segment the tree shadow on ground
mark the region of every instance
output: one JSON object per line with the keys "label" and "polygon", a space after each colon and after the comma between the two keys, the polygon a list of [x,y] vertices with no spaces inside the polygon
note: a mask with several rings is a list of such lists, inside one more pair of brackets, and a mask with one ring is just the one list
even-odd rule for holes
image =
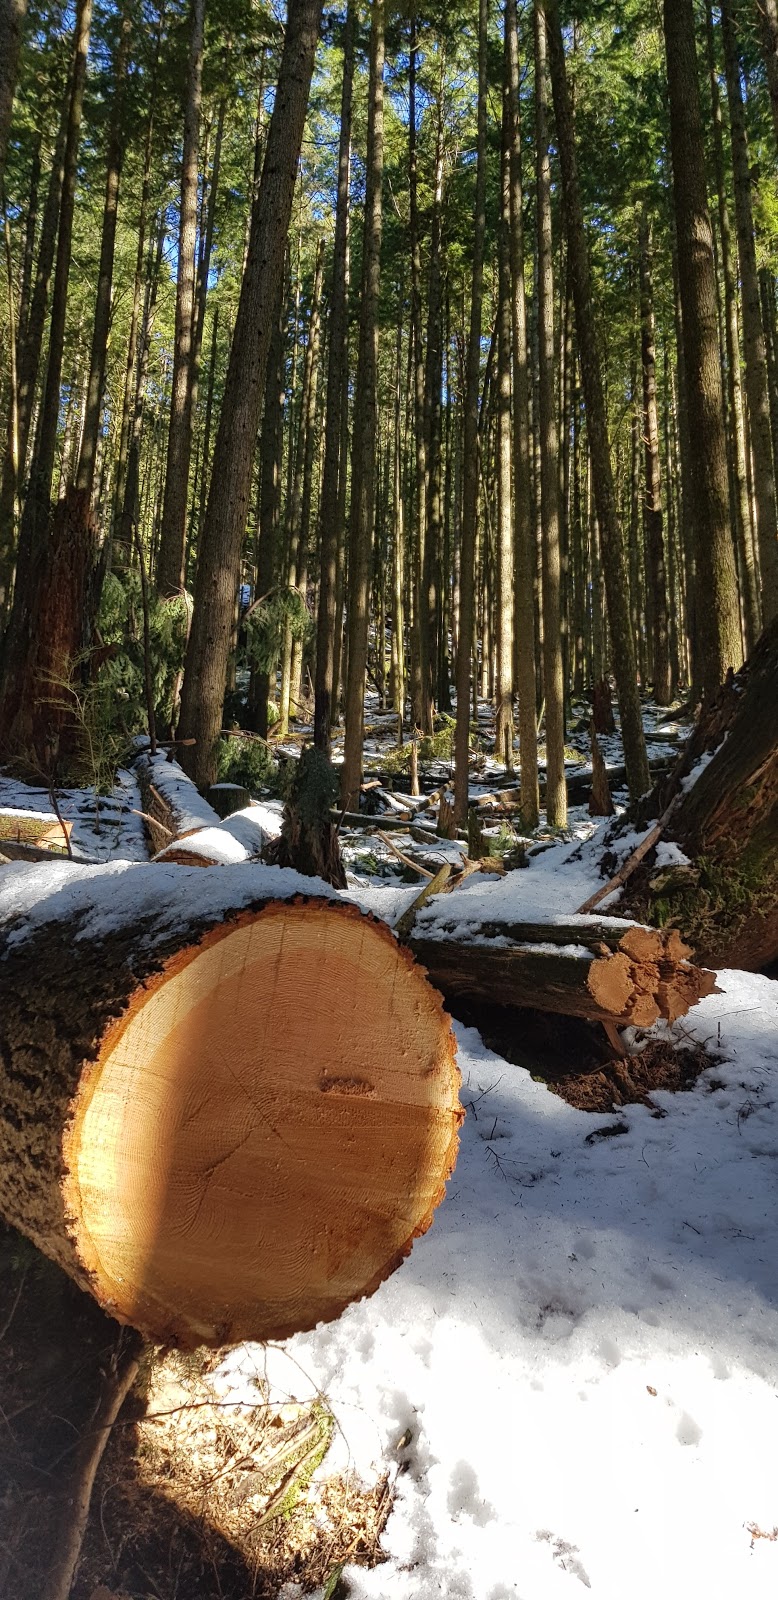
{"label": "tree shadow on ground", "polygon": [[[120,1328],[58,1269],[11,1229],[0,1224],[0,1594],[7,1600],[39,1600],[54,1559],[63,1498],[68,1492],[72,1456],[97,1407],[105,1372],[116,1345]],[[150,1459],[141,1424],[146,1413],[148,1376],[142,1359],[139,1378],[113,1430],[94,1486],[89,1522],[70,1600],[91,1600],[95,1592],[122,1600],[271,1600],[283,1582],[295,1578],[307,1591],[323,1581],[316,1552],[295,1553],[293,1537],[267,1535],[265,1552],[248,1555],[221,1532],[208,1515],[207,1494],[196,1511],[177,1502],[174,1466],[166,1483],[164,1450]]]}

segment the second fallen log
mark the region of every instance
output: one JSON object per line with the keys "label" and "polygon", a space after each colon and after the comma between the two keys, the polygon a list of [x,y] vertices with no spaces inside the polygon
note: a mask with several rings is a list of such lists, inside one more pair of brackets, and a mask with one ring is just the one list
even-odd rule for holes
{"label": "second fallen log", "polygon": [[661,1018],[670,1022],[686,1014],[696,1002],[714,990],[716,975],[692,964],[691,952],[674,929],[666,932],[607,919],[576,917],[569,924],[500,922],[465,925],[453,915],[447,920],[438,902],[432,915],[421,913],[407,942],[449,1004],[455,1006],[458,999],[483,1001],[502,1006],[543,1010],[610,1024],[648,1027]]}

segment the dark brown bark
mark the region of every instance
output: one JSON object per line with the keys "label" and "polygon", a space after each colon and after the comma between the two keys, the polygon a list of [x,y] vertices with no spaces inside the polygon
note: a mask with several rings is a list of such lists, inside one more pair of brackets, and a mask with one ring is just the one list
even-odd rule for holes
{"label": "dark brown bark", "polygon": [[567,240],[582,381],[591,454],[593,486],[599,524],[611,650],[611,662],[616,683],[630,795],[638,796],[648,788],[649,779],[630,620],[628,573],[614,487],[607,416],[579,174],[571,104],[567,84],[564,50],[557,0],[547,0],[544,6],[548,27],[549,59],[562,178]]}
{"label": "dark brown bark", "polygon": [[344,34],[337,193],[328,333],[329,338],[323,478],[320,507],[320,560],[315,689],[314,742],[328,756],[330,751],[334,679],[338,550],[345,536],[338,517],[342,419],[348,403],[347,386],[349,196],[352,105],[356,19],[355,0],[348,1]]}
{"label": "dark brown bark", "polygon": [[384,0],[372,0],[364,229],[358,360],[355,388],[348,574],[348,668],[346,685],[344,758],[341,775],[341,803],[358,808],[362,769],[365,679],[367,662],[371,556],[374,527],[377,420],[378,307],[381,261],[384,92]]}
{"label": "dark brown bark", "polygon": [[[283,376],[284,342],[282,322],[283,276],[277,286],[275,311],[270,344],[259,453],[259,495],[256,562],[256,600],[260,600],[271,591],[275,578],[280,520],[281,462],[283,422]],[[270,671],[253,667],[249,701],[252,728],[264,738],[268,735],[268,705],[271,689]]]}
{"label": "dark brown bark", "polygon": [[196,258],[199,130],[203,51],[205,0],[192,0],[182,159],[174,352],[166,470],[159,554],[156,578],[158,592],[163,596],[179,593],[183,583],[187,501],[192,438],[192,406],[197,318],[196,289]]}
{"label": "dark brown bark", "polygon": [[0,207],[4,191],[4,177],[7,147],[17,75],[23,28],[27,9],[27,0],[0,0]]}
{"label": "dark brown bark", "polygon": [[698,654],[702,690],[713,694],[731,666],[739,666],[742,653],[734,553],[729,526],[729,499],[712,234],[707,203],[705,164],[692,0],[664,0],[664,24],[669,93],[674,196],[690,448],[691,489],[693,494],[696,568],[694,636]]}
{"label": "dark brown bark", "polygon": [[126,6],[121,20],[118,46],[113,67],[115,86],[108,142],[105,198],[88,385],[79,459],[75,486],[92,497],[100,429],[111,304],[111,297],[120,183],[125,145],[124,108],[132,25],[131,14]]}
{"label": "dark brown bark", "polygon": [[715,48],[715,37],[711,2],[707,1],[706,12],[708,60],[711,90],[715,187],[717,193],[722,274],[724,282],[724,313],[731,458],[732,513],[740,568],[741,597],[746,650],[749,654],[760,631],[760,605],[747,477],[745,429],[740,364],[740,347],[737,285],[733,256],[725,175],[723,140],[723,120]]}
{"label": "dark brown bark", "polygon": [[24,649],[10,649],[6,654],[0,699],[0,757],[34,778],[52,780],[69,772],[77,778],[78,759],[85,759],[83,722],[79,705],[88,677],[88,662],[83,658],[91,646],[94,597],[90,589],[96,554],[96,537],[86,492],[71,490],[52,515],[51,530],[37,555],[29,587],[34,628]]}
{"label": "dark brown bark", "polygon": [[511,379],[512,298],[510,238],[511,221],[510,128],[510,84],[507,72],[503,80],[501,159],[501,209],[499,225],[499,263],[497,437],[497,617],[497,686],[495,710],[495,753],[508,769],[513,769],[513,595],[514,561],[513,539]]}
{"label": "dark brown bark", "polygon": [[545,703],[546,781],[546,810],[549,826],[564,828],[567,820],[564,754],[564,671],[562,639],[559,448],[555,386],[556,367],[553,248],[551,206],[551,176],[548,119],[546,0],[536,0],[534,13],[535,71],[535,113],[537,198],[538,402],[542,536],[543,681]]}
{"label": "dark brown bark", "polygon": [[478,433],[485,227],[486,144],[487,0],[479,0],[478,122],[476,179],[471,280],[470,320],[465,367],[463,403],[463,453],[458,632],[456,666],[456,718],[454,748],[455,770],[455,819],[458,826],[465,826],[468,806],[471,660],[474,640],[475,604],[475,563],[478,519],[479,459]]}
{"label": "dark brown bark", "polygon": [[669,705],[673,696],[670,672],[668,604],[663,525],[657,401],[655,327],[651,257],[651,233],[649,220],[644,208],[640,229],[641,343],[643,386],[644,500],[644,532],[646,551],[647,596],[650,590],[651,603],[652,645],[651,655],[655,701],[661,706]]}
{"label": "dark brown bark", "polygon": [[751,180],[745,110],[740,77],[740,66],[732,0],[721,0],[721,18],[730,123],[745,362],[745,380],[751,443],[757,540],[760,560],[762,619],[767,624],[778,612],[778,527],[764,328],[762,323],[751,193]]}
{"label": "dark brown bark", "polygon": [[534,558],[531,511],[529,416],[529,385],[527,365],[527,329],[524,268],[522,155],[519,99],[520,79],[516,0],[507,0],[505,14],[506,73],[510,84],[512,330],[513,347],[513,439],[515,543],[515,681],[519,702],[518,712],[523,824],[530,831],[537,825],[539,812],[535,663]]}
{"label": "dark brown bark", "polygon": [[239,580],[241,551],[251,490],[252,467],[266,376],[275,304],[273,289],[283,275],[283,260],[322,7],[321,0],[290,0],[285,40],[257,202],[253,209],[250,238],[215,447],[205,524],[201,534],[193,622],[188,648],[179,734],[197,741],[186,753],[187,768],[202,787],[214,778],[214,746],[220,729],[235,598]]}
{"label": "dark brown bark", "polygon": [[[665,873],[649,866],[631,888],[627,907],[638,915],[678,926],[707,965],[755,970],[778,960],[778,619],[762,635],[745,667],[707,703],[685,752],[652,801],[652,815],[662,812],[675,797],[680,797],[667,829],[691,861],[691,867]],[[682,783],[709,752],[715,752],[691,786]]]}
{"label": "dark brown bark", "polygon": [[778,0],[754,0],[756,12],[759,20],[775,134],[778,141]]}

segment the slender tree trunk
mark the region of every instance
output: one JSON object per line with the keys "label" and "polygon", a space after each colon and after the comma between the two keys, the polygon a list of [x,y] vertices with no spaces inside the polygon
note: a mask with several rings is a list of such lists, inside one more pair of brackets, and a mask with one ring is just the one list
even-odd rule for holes
{"label": "slender tree trunk", "polygon": [[721,18],[731,135],[735,209],[740,272],[746,384],[753,464],[757,540],[760,560],[763,622],[768,623],[778,612],[778,528],[764,329],[762,323],[751,193],[751,180],[745,112],[741,85],[737,38],[731,0],[721,0]]}
{"label": "slender tree trunk", "polygon": [[27,0],[0,0],[0,207],[3,203],[5,167],[7,148],[16,83],[23,27],[27,8]]}
{"label": "slender tree trunk", "polygon": [[719,225],[725,304],[725,338],[727,357],[727,375],[732,451],[732,508],[737,548],[740,556],[742,603],[746,649],[749,655],[760,629],[760,602],[748,492],[744,417],[740,365],[740,342],[736,276],[733,263],[728,202],[725,181],[721,100],[715,54],[715,40],[711,2],[707,0],[706,11],[708,58],[711,92],[715,188],[718,198]]}
{"label": "slender tree trunk", "polygon": [[456,665],[456,717],[454,747],[455,771],[455,820],[463,827],[467,819],[469,778],[470,680],[475,618],[475,563],[478,517],[479,467],[478,435],[485,226],[487,36],[488,0],[479,0],[478,103],[477,159],[471,280],[470,324],[467,346],[463,404],[463,453],[458,635]]}
{"label": "slender tree trunk", "polygon": [[[259,455],[259,504],[256,573],[256,598],[260,600],[269,593],[274,585],[280,512],[283,435],[284,343],[282,320],[284,298],[284,281],[282,273],[277,286],[268,362]],[[251,700],[253,728],[265,739],[268,734],[268,705],[271,689],[271,675],[265,665],[253,671]],[[273,671],[273,689],[275,685],[275,665]]]}
{"label": "slender tree trunk", "polygon": [[670,109],[671,143],[688,415],[691,449],[691,483],[693,492],[696,559],[695,627],[703,691],[713,693],[731,666],[738,667],[742,656],[736,574],[729,524],[729,499],[716,307],[716,290],[711,227],[707,204],[705,165],[695,38],[693,0],[664,0],[664,22]]}
{"label": "slender tree trunk", "polygon": [[124,109],[132,24],[130,10],[126,7],[121,19],[119,41],[114,64],[115,87],[108,143],[106,181],[101,246],[85,415],[75,487],[85,491],[91,501],[92,495],[100,429],[111,303],[111,296],[120,182],[125,144]]}
{"label": "slender tree trunk", "polygon": [[651,595],[652,653],[654,700],[661,706],[669,706],[672,696],[669,650],[669,628],[665,552],[664,548],[656,373],[655,326],[651,261],[651,232],[649,219],[644,207],[640,227],[640,289],[643,396],[644,486],[644,530],[646,550],[647,580]]}
{"label": "slender tree trunk", "polygon": [[534,559],[531,507],[529,416],[529,393],[524,261],[522,158],[519,96],[520,78],[516,0],[506,0],[505,17],[506,72],[509,82],[510,107],[511,249],[513,370],[513,443],[515,542],[515,615],[514,619],[515,683],[518,691],[519,747],[520,754],[522,825],[530,831],[537,826],[539,814],[535,658]]}
{"label": "slender tree trunk", "polygon": [[619,703],[622,736],[630,795],[636,797],[648,789],[649,779],[630,620],[628,572],[614,489],[606,410],[578,168],[578,163],[557,0],[546,0],[543,6],[548,24],[549,58],[563,186],[563,198],[583,389],[592,462],[593,486],[599,525],[611,647],[611,659]]}
{"label": "slender tree trunk", "polygon": [[349,0],[344,31],[338,176],[329,324],[329,344],[323,477],[320,508],[320,575],[317,629],[314,730],[314,742],[326,755],[330,755],[334,675],[338,550],[344,535],[338,519],[342,421],[343,409],[347,407],[348,267],[350,157],[356,18],[356,0]]}
{"label": "slender tree trunk", "polygon": [[538,259],[537,276],[540,467],[542,532],[543,654],[543,678],[545,705],[546,761],[546,813],[550,826],[564,828],[568,816],[564,762],[564,677],[561,629],[560,506],[559,452],[554,377],[555,369],[553,248],[551,210],[551,177],[549,147],[546,28],[545,0],[536,0],[534,12],[535,69],[535,136],[536,142]]}
{"label": "slender tree trunk", "polygon": [[755,0],[755,8],[759,20],[775,134],[778,142],[778,0]]}
{"label": "slender tree trunk", "polygon": [[362,770],[365,677],[367,660],[371,558],[375,507],[375,461],[377,442],[378,303],[380,283],[382,215],[384,62],[384,0],[372,0],[364,232],[358,364],[355,390],[349,554],[348,633],[348,665],[344,757],[341,779],[341,803],[348,809],[358,809]]}
{"label": "slender tree trunk", "polygon": [[[310,513],[320,332],[320,307],[322,286],[324,241],[322,236],[317,249],[303,377],[299,424],[299,434],[293,490],[289,514],[289,545],[287,571],[287,584],[290,589],[305,589],[300,577],[305,569]],[[290,700],[294,698],[293,671],[294,646],[291,624],[287,621],[283,646],[279,732],[285,735],[288,730]]]}
{"label": "slender tree trunk", "polygon": [[182,587],[186,533],[186,515],[192,436],[192,408],[194,369],[194,338],[196,327],[196,255],[198,176],[198,146],[201,94],[205,0],[192,0],[181,176],[181,190],[174,351],[169,430],[160,544],[156,578],[158,592],[163,596],[178,593]]}
{"label": "slender tree trunk", "polygon": [[424,733],[431,732],[429,618],[424,576],[427,566],[427,491],[428,469],[424,421],[425,399],[425,360],[422,333],[421,278],[421,254],[418,209],[416,95],[418,48],[415,0],[412,0],[409,54],[409,110],[408,125],[409,223],[411,266],[411,326],[413,361],[415,468],[413,511],[412,581],[413,585],[411,660],[411,721]]}
{"label": "slender tree trunk", "polygon": [[513,766],[513,589],[514,567],[511,465],[512,441],[511,412],[511,372],[512,298],[510,242],[511,216],[510,133],[510,82],[506,72],[503,81],[501,155],[501,208],[499,224],[498,386],[497,405],[497,468],[498,490],[497,585],[497,640],[496,755],[510,771]]}
{"label": "slender tree trunk", "polygon": [[194,612],[187,653],[179,736],[197,740],[183,751],[189,773],[202,787],[213,781],[215,748],[220,728],[235,597],[239,581],[241,552],[251,491],[252,468],[266,376],[275,305],[274,287],[281,275],[323,0],[289,0],[286,32],[259,191],[252,217],[250,241],[231,349],[212,468],[210,488],[197,569]]}
{"label": "slender tree trunk", "polygon": [[79,0],[76,14],[57,240],[57,253],[49,328],[49,351],[31,478],[21,523],[13,606],[4,644],[4,661],[23,662],[29,647],[38,570],[49,528],[51,492],[55,461],[68,290],[72,245],[73,222],[83,101],[92,14],[92,0]]}

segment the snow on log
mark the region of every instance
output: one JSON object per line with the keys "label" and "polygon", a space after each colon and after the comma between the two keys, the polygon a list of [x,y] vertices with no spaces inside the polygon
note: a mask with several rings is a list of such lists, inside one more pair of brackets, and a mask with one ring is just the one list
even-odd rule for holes
{"label": "snow on log", "polygon": [[463,998],[566,1014],[617,1025],[647,1027],[659,1019],[674,1021],[715,988],[715,975],[690,963],[691,952],[675,930],[664,932],[608,919],[573,917],[570,922],[463,922],[454,913],[446,919],[442,900],[435,904],[434,919],[420,916],[407,942],[448,1002]]}
{"label": "snow on log", "polygon": [[162,850],[172,839],[179,839],[204,828],[218,828],[222,819],[200,794],[194,783],[177,763],[162,754],[151,755],[144,752],[135,763],[135,771],[138,779],[152,845],[155,852]]}
{"label": "snow on log", "polygon": [[233,813],[224,822],[188,833],[171,841],[154,857],[156,861],[203,867],[243,863],[260,858],[264,844],[280,833],[281,817],[267,807],[257,803]]}
{"label": "snow on log", "polygon": [[439,996],[386,926],[292,871],[254,866],[193,871],[169,865],[91,867],[7,865],[0,876],[0,1211],[115,1316],[155,1340],[187,1346],[284,1337],[338,1316],[348,1303],[376,1289],[428,1227],[454,1164],[460,1115],[453,1035]]}

